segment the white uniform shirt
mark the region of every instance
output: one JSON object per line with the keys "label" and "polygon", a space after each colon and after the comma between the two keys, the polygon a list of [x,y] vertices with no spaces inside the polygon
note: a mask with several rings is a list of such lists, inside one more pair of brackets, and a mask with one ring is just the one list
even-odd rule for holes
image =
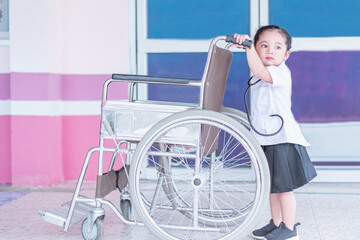
{"label": "white uniform shirt", "polygon": [[[251,105],[251,118],[253,126],[261,133],[265,133],[267,134],[276,132],[281,127],[281,121],[279,117],[271,117],[272,114],[278,114],[284,119],[284,125],[280,132],[273,136],[262,136],[258,134],[253,130],[250,130],[261,146],[262,145],[274,145],[282,143],[292,143],[307,146],[311,145],[305,140],[299,125],[296,121],[291,110],[291,97],[292,85],[291,72],[284,62],[278,66],[271,66],[267,67],[273,80],[272,84],[266,82],[261,80],[261,81],[251,87],[251,95],[250,99]],[[250,83],[257,82],[258,78],[254,76]]]}

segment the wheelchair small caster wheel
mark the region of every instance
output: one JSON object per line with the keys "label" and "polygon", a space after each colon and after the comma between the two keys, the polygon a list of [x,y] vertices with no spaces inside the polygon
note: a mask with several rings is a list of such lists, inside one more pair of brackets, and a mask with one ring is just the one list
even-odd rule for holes
{"label": "wheelchair small caster wheel", "polygon": [[92,223],[89,223],[88,218],[85,218],[82,223],[81,229],[82,235],[85,240],[97,240],[101,239],[104,233],[103,220],[102,220],[99,218],[98,217],[89,229],[89,227],[88,225]]}
{"label": "wheelchair small caster wheel", "polygon": [[126,220],[130,220],[131,212],[131,204],[130,200],[126,199],[125,200],[121,200],[120,203],[120,208],[123,216]]}

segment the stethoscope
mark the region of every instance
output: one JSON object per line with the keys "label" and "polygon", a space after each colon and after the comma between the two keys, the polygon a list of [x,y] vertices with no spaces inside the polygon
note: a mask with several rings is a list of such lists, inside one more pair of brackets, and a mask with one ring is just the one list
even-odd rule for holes
{"label": "stethoscope", "polygon": [[250,118],[247,103],[247,94],[250,88],[250,87],[255,85],[261,81],[261,79],[260,79],[253,83],[251,83],[253,76],[251,76],[248,81],[248,86],[244,94],[244,102],[247,116],[249,124],[253,131],[262,136],[267,136],[265,137],[272,136],[273,136],[279,133],[283,127],[284,121],[282,117],[278,114],[273,114],[269,116],[273,117],[277,117],[280,118],[281,122],[281,126],[280,127],[276,132],[272,133],[262,133],[257,130],[253,125]]}

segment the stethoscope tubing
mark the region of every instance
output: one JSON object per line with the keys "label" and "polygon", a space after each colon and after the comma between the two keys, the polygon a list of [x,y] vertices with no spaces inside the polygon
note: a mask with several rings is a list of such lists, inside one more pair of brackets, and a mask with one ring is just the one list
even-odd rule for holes
{"label": "stethoscope tubing", "polygon": [[282,130],[284,123],[284,121],[282,117],[278,114],[273,114],[269,116],[272,117],[276,117],[280,118],[281,122],[281,125],[279,129],[273,133],[262,133],[255,128],[252,123],[250,118],[248,109],[247,100],[247,95],[249,90],[251,86],[253,86],[261,81],[261,79],[260,79],[253,83],[251,83],[253,76],[251,76],[248,81],[248,86],[244,94],[244,101],[247,117],[249,124],[253,131],[257,133],[258,135],[268,137],[273,136],[277,134]]}

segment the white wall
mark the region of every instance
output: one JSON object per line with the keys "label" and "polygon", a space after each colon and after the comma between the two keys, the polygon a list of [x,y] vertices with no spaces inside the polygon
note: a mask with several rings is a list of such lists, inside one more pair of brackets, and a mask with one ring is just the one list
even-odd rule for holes
{"label": "white wall", "polygon": [[[78,74],[107,74],[115,72],[127,73],[129,68],[128,37],[128,0],[108,0],[104,1],[88,0],[18,0],[10,2],[10,16],[21,16],[10,20],[11,72],[44,72]],[[28,26],[25,30],[23,26]]]}
{"label": "white wall", "polygon": [[10,56],[10,51],[9,46],[0,46],[0,73],[9,73],[10,71],[10,64],[9,60]]}
{"label": "white wall", "polygon": [[64,64],[64,73],[111,73],[115,72],[124,73],[128,73],[129,65],[128,16],[129,14],[128,7],[128,0],[108,0],[104,1],[88,0],[65,0],[62,5],[63,11],[62,19],[64,39],[64,49],[71,50],[63,52]]}

